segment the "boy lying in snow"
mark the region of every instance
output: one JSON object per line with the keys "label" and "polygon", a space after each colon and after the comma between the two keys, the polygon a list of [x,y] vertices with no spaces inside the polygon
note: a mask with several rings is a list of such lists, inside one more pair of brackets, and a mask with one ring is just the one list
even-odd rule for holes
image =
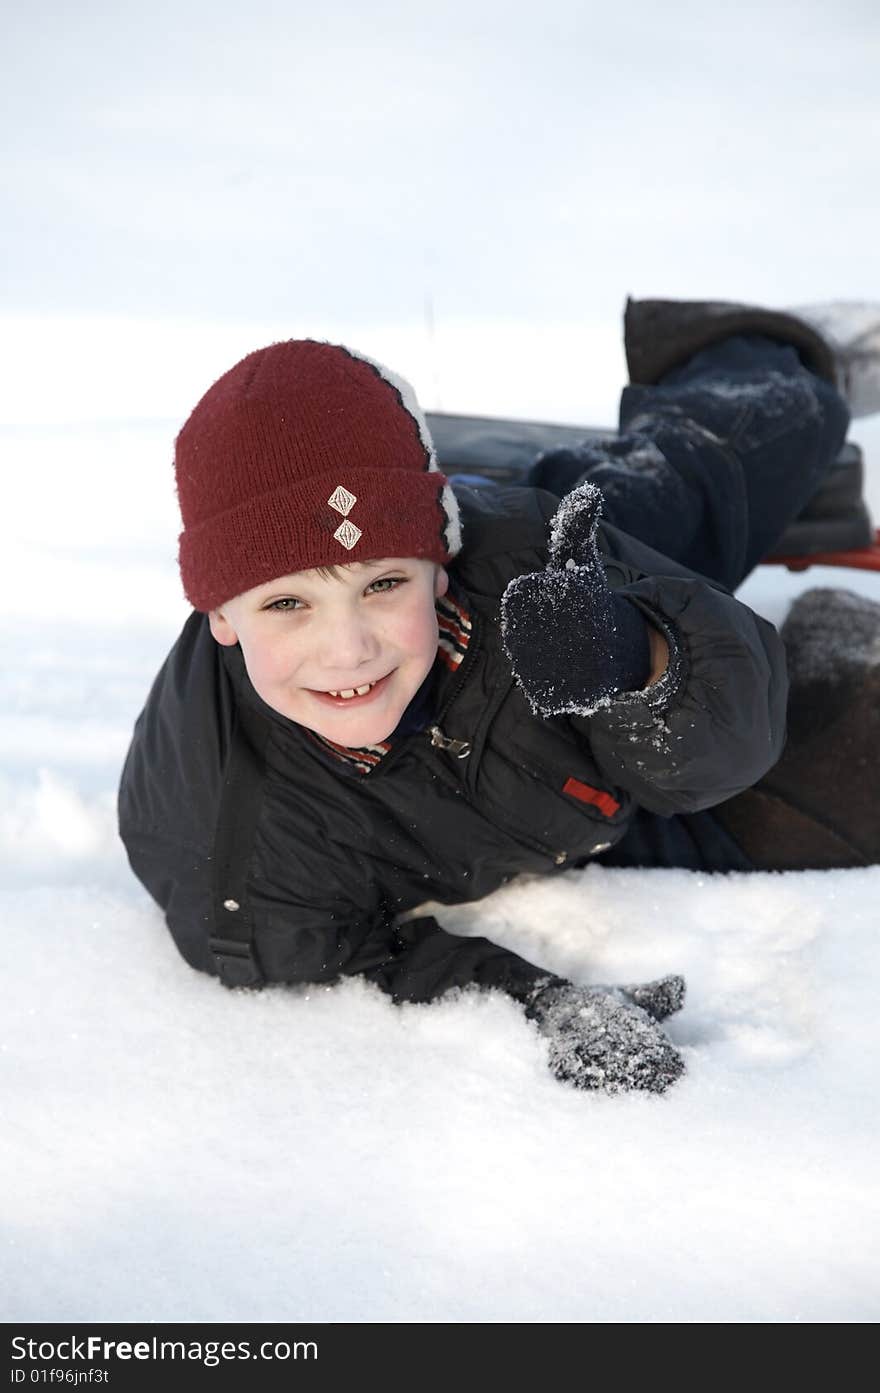
{"label": "boy lying in snow", "polygon": [[656,1024],[683,1003],[681,978],[625,988],[578,987],[486,940],[448,934],[433,918],[400,918],[426,901],[476,901],[521,872],[559,874],[597,859],[607,865],[672,865],[714,870],[865,863],[877,859],[880,828],[828,803],[828,790],[810,783],[812,755],[784,749],[788,683],[783,644],[775,630],[729,594],[811,495],[847,433],[847,399],[876,410],[856,361],[804,317],[729,306],[629,302],[625,334],[633,384],[624,391],[619,438],[542,457],[532,471],[542,486],[454,486],[439,472],[426,424],[409,384],[345,347],[306,340],[276,344],[251,354],[210,387],[176,440],[182,582],[194,610],[157,678],[135,731],[120,787],[120,829],[133,869],[160,905],[183,957],[232,986],[324,982],[359,973],[401,1001],[425,1002],[468,983],[509,992],[548,1039],[553,1072],[583,1088],[662,1090],[682,1073],[683,1060]]}

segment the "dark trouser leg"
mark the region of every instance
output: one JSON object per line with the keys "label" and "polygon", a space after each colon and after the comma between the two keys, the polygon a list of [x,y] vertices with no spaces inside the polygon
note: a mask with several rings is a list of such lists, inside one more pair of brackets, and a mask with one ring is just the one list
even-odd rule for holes
{"label": "dark trouser leg", "polygon": [[[770,549],[811,496],[844,442],[849,412],[836,390],[802,366],[795,349],[757,336],[730,338],[700,353],[652,387],[627,387],[620,403],[621,436],[581,451],[555,451],[537,464],[533,481],[563,495],[586,478],[603,489],[606,519],[674,559],[734,589]],[[662,820],[642,810],[624,841],[601,860],[610,865],[675,866],[709,870],[841,868],[880,863],[880,793],[874,773],[880,738],[880,606],[834,591],[812,592],[797,603],[783,631],[792,675],[788,743],[782,759],[755,788],[704,813]]]}
{"label": "dark trouser leg", "polygon": [[842,445],[849,421],[847,406],[834,388],[804,367],[795,348],[754,334],[728,338],[702,351],[653,386],[627,386],[620,401],[620,436],[574,449],[552,451],[535,464],[528,481],[562,495],[583,481],[593,482],[603,490],[605,519],[681,564],[735,589],[771,548],[811,496]]}

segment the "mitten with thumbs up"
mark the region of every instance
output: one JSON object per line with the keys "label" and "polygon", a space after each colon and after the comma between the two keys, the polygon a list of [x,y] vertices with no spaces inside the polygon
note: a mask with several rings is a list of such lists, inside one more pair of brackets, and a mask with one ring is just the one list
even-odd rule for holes
{"label": "mitten with thumbs up", "polygon": [[536,715],[589,714],[621,692],[641,690],[647,683],[652,669],[648,622],[637,605],[609,588],[596,538],[603,496],[596,486],[587,482],[565,497],[551,523],[550,556],[546,570],[515,577],[507,586],[501,601],[501,637],[516,678]]}

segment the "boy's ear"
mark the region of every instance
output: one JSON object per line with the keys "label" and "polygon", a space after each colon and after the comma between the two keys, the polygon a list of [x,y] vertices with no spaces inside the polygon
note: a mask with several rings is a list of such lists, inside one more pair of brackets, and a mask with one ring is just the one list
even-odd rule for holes
{"label": "boy's ear", "polygon": [[436,569],[434,593],[435,598],[439,598],[447,592],[449,584],[449,578],[446,570],[442,566],[438,565]]}
{"label": "boy's ear", "polygon": [[211,610],[208,615],[210,629],[215,641],[224,646],[232,646],[238,642],[237,635],[221,610]]}

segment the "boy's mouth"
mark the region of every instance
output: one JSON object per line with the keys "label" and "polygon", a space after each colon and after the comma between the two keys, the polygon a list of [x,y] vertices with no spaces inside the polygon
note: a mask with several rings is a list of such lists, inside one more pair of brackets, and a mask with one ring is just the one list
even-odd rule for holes
{"label": "boy's mouth", "polygon": [[362,684],[357,687],[332,691],[321,691],[312,689],[312,694],[325,702],[337,707],[348,706],[359,706],[368,702],[378,696],[387,684],[392,674],[390,673],[372,683]]}
{"label": "boy's mouth", "polygon": [[354,689],[350,689],[335,691],[328,691],[328,695],[350,699],[356,696],[360,696],[364,695],[371,690],[375,683],[369,683]]}

